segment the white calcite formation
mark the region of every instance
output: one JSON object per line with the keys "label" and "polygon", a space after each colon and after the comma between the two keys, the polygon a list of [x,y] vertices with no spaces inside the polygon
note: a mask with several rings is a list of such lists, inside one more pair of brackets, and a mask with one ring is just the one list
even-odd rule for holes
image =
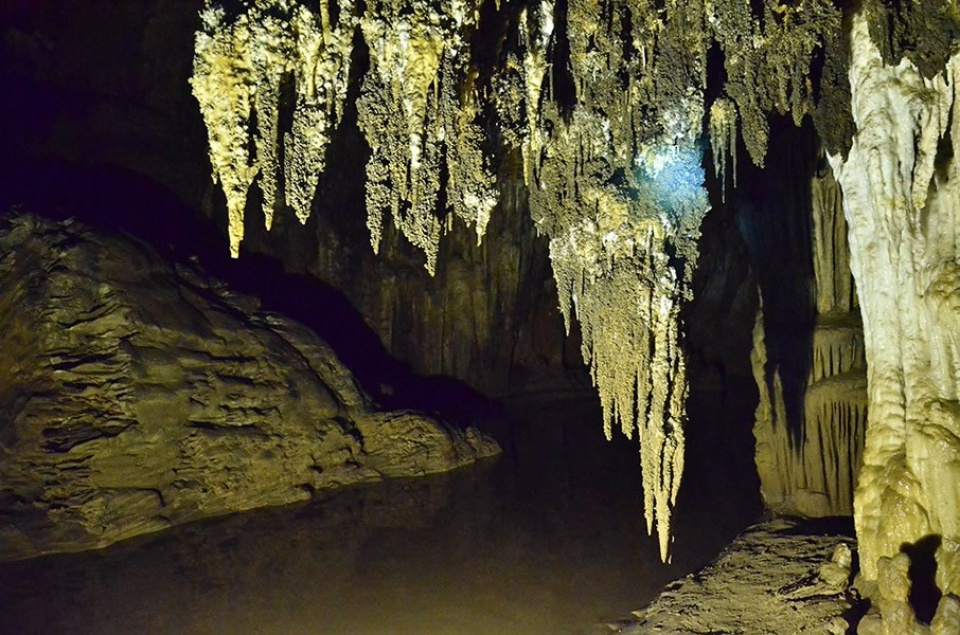
{"label": "white calcite formation", "polygon": [[856,132],[849,155],[829,157],[844,193],[844,208],[850,230],[851,266],[856,279],[863,320],[868,371],[869,411],[864,463],[855,496],[855,516],[863,575],[869,579],[883,578],[882,558],[895,558],[903,546],[933,535],[942,542],[937,552],[937,582],[943,593],[960,593],[960,418],[960,242],[960,165],[954,157],[960,145],[960,112],[956,111],[960,74],[960,55],[953,55],[939,74],[931,78],[923,76],[908,58],[893,66],[885,63],[869,32],[868,16],[861,12],[853,20],[850,78]]}
{"label": "white calcite formation", "polygon": [[751,359],[760,397],[755,419],[756,461],[763,499],[767,507],[781,513],[814,517],[852,515],[854,490],[861,465],[867,416],[866,367],[862,329],[849,262],[850,257],[840,187],[827,168],[824,173],[814,177],[810,183],[813,225],[811,243],[816,285],[816,320],[811,343],[810,362],[799,430],[790,429],[784,397],[784,389],[779,369],[769,367],[762,306],[754,330],[754,346]]}

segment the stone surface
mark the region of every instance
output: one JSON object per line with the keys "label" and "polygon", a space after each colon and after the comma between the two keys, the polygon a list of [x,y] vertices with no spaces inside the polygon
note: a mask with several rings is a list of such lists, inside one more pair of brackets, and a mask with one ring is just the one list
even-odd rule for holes
{"label": "stone surface", "polygon": [[[839,545],[852,542],[852,538],[841,533],[834,534],[793,521],[778,520],[751,527],[731,544],[714,562],[703,569],[669,585],[652,604],[618,626],[617,632],[629,635],[688,635],[714,633],[729,635],[786,635],[843,633],[847,623],[841,615],[852,605],[841,589],[822,576],[822,571],[834,561],[831,557]],[[827,630],[839,626],[841,630]]]}
{"label": "stone surface", "polygon": [[496,444],[473,429],[461,431],[413,411],[379,412],[324,341],[298,323],[260,310],[257,299],[233,293],[192,264],[170,267],[146,246],[130,239],[97,235],[76,222],[56,224],[28,214],[4,218],[0,230],[0,555],[6,559],[102,546],[123,538],[214,515],[308,499],[316,491],[384,477],[413,476],[453,469],[498,452]]}
{"label": "stone surface", "polygon": [[[862,458],[867,409],[866,374],[862,328],[850,264],[850,254],[840,188],[819,148],[820,143],[810,128],[777,130],[791,145],[772,144],[767,172],[752,177],[743,187],[756,199],[757,210],[746,209],[754,262],[758,268],[762,303],[754,328],[751,360],[759,397],[755,415],[756,465],[765,506],[778,513],[815,517],[853,514],[853,493]],[[786,219],[781,230],[767,222],[771,214],[780,214]]]}

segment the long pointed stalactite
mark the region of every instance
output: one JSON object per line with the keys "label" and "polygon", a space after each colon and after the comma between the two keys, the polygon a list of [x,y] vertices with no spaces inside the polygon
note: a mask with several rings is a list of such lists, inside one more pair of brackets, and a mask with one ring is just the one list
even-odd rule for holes
{"label": "long pointed stalactite", "polygon": [[[767,145],[766,113],[791,112],[797,121],[814,108],[809,70],[815,50],[839,29],[839,12],[826,0],[808,0],[782,5],[777,1],[706,0],[590,0],[503,2],[489,12],[512,26],[493,47],[494,64],[478,65],[474,54],[483,0],[374,0],[361,5],[347,1],[247,0],[240,1],[208,0],[196,46],[193,87],[209,132],[211,164],[227,198],[231,253],[238,255],[248,189],[258,182],[268,226],[275,210],[286,203],[303,222],[309,216],[330,143],[344,110],[356,35],[364,38],[370,67],[360,80],[357,122],[372,152],[366,170],[367,228],[375,251],[388,218],[424,254],[426,270],[434,273],[442,235],[456,217],[475,227],[479,240],[497,204],[496,161],[512,155],[520,157],[516,178],[528,187],[530,213],[539,232],[547,236],[566,326],[576,317],[582,326],[584,355],[601,398],[607,437],[615,427],[639,437],[647,529],[657,528],[662,558],[669,556],[670,520],[682,476],[687,383],[679,316],[681,303],[690,299],[700,223],[709,207],[702,164],[703,147],[711,147],[724,182],[741,137],[755,162],[761,163]],[[727,83],[715,102],[706,104],[707,53],[712,46],[724,51]],[[282,90],[291,81],[296,98],[288,130],[281,130]],[[704,139],[706,119],[712,141]]]}

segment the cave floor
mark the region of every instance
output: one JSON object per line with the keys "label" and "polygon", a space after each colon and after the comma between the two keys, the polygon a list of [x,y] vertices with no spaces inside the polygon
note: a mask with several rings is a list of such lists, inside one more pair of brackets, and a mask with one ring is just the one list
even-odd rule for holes
{"label": "cave floor", "polygon": [[692,479],[676,517],[672,564],[660,564],[656,541],[645,534],[636,447],[626,439],[604,441],[596,402],[575,398],[526,409],[499,460],[449,474],[361,486],[321,496],[308,504],[228,516],[126,541],[100,551],[51,556],[0,565],[0,634],[176,634],[489,635],[552,635],[594,633],[653,600],[666,584],[704,566],[750,522],[734,504],[709,489],[723,484]]}
{"label": "cave floor", "polygon": [[825,584],[818,574],[820,566],[829,562],[837,544],[844,543],[853,548],[852,523],[835,521],[803,521],[792,519],[776,519],[748,528],[713,562],[705,568],[668,585],[656,600],[629,619],[618,624],[617,632],[626,635],[684,635],[707,634],[740,635],[807,635],[847,632],[849,618],[856,621],[854,614],[857,609],[846,595]]}

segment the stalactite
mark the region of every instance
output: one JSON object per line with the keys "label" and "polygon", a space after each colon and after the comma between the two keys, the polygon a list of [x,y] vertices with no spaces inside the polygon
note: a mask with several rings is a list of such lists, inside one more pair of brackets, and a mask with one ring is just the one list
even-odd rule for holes
{"label": "stalactite", "polygon": [[[329,142],[343,109],[353,36],[359,28],[369,51],[370,67],[362,79],[356,120],[372,152],[366,168],[367,228],[377,251],[387,213],[401,233],[424,253],[428,272],[435,270],[441,236],[454,217],[473,225],[481,238],[496,202],[495,187],[482,142],[492,133],[519,156],[537,231],[547,235],[565,323],[577,318],[584,329],[584,351],[603,404],[607,436],[618,420],[625,434],[639,431],[648,529],[656,523],[663,557],[668,553],[670,516],[681,478],[686,375],[679,331],[679,305],[690,296],[700,222],[708,208],[701,161],[707,50],[715,42],[724,50],[728,80],[723,97],[711,108],[710,135],[718,170],[724,174],[728,160],[735,160],[738,129],[754,161],[761,164],[766,147],[768,111],[791,112],[797,121],[809,110],[812,90],[808,77],[811,55],[826,32],[839,29],[839,14],[827,0],[805,0],[789,5],[763,0],[763,16],[754,16],[750,0],[641,0],[570,0],[558,34],[553,1],[532,2],[520,11],[516,30],[486,84],[500,129],[482,128],[469,42],[477,27],[480,0],[370,0],[359,18],[350,2],[341,3],[336,20],[323,0],[317,14],[296,0],[245,0],[240,16],[230,18],[210,0],[198,38],[193,85],[209,130],[211,162],[227,196],[232,254],[239,250],[247,190],[259,171],[268,226],[278,191],[283,191],[302,222],[308,217]],[[279,148],[279,95],[286,78],[292,78],[296,94],[291,126]],[[555,99],[554,81],[569,80],[574,94]],[[274,181],[283,155],[283,189]],[[443,187],[448,210],[438,210]],[[556,45],[562,35],[570,50]],[[251,139],[257,156],[247,155]]]}
{"label": "stalactite", "polygon": [[[301,223],[305,223],[310,216],[313,198],[326,163],[326,153],[333,133],[341,119],[347,94],[354,33],[358,22],[352,0],[338,0],[338,13],[336,22],[331,18],[327,0],[319,0],[319,15],[301,5],[294,10],[291,22],[292,31],[296,36],[294,43],[296,54],[292,71],[296,92],[296,104],[293,110],[291,128],[283,137],[284,157],[284,181],[287,203],[292,207]],[[265,200],[264,210],[269,230],[273,212],[268,213]]]}
{"label": "stalactite", "polygon": [[[639,436],[646,519],[649,532],[656,526],[663,559],[668,558],[671,514],[679,487],[683,461],[686,378],[686,365],[679,341],[679,306],[690,294],[690,278],[696,259],[696,231],[707,208],[699,150],[688,140],[685,152],[669,146],[651,162],[633,166],[621,187],[610,184],[618,166],[610,162],[613,134],[607,118],[595,109],[577,106],[568,124],[556,115],[546,114],[553,130],[529,204],[536,224],[550,239],[550,256],[560,295],[561,309],[568,326],[575,316],[581,324],[583,352],[603,405],[605,434],[609,438],[616,423],[629,438],[635,429]],[[667,253],[671,244],[686,260],[686,269],[678,272]]]}
{"label": "stalactite", "polygon": [[[291,131],[283,136],[283,170],[286,199],[303,223],[309,217],[313,195],[325,164],[326,149],[343,109],[356,21],[351,0],[341,2],[338,22],[332,25],[326,1],[322,1],[319,15],[291,0],[259,0],[247,6],[247,11],[232,19],[217,4],[211,4],[202,13],[203,28],[197,35],[192,86],[210,135],[210,157],[215,180],[220,180],[227,198],[231,255],[237,257],[243,236],[243,221],[249,187],[257,175],[263,196],[263,211],[267,228],[271,226],[277,198],[280,148],[279,109],[281,84],[285,76],[293,75],[297,96]],[[249,154],[251,136],[255,154]]]}
{"label": "stalactite", "polygon": [[367,166],[367,210],[371,241],[376,252],[380,242],[384,213],[388,210],[401,233],[426,254],[426,268],[431,274],[435,270],[439,238],[444,230],[437,213],[441,169],[446,168],[450,176],[448,193],[454,213],[475,225],[481,237],[495,202],[493,180],[479,146],[482,134],[472,120],[476,113],[473,91],[459,92],[468,73],[469,51],[466,37],[477,21],[477,5],[455,2],[432,5],[412,1],[370,2],[360,26],[370,49],[371,69],[364,80],[358,107],[359,124],[373,152]]}
{"label": "stalactite", "polygon": [[762,167],[769,136],[767,114],[771,112],[790,113],[798,126],[803,116],[813,110],[813,89],[809,77],[812,58],[824,39],[840,29],[840,12],[827,0],[803,0],[791,3],[782,3],[777,0],[764,0],[760,16],[754,15],[751,0],[720,0],[710,4],[712,10],[707,19],[724,54],[724,64],[727,77],[725,92],[736,104],[740,116],[742,136],[751,158],[758,165]]}
{"label": "stalactite", "polygon": [[549,67],[547,59],[548,49],[554,30],[554,22],[553,18],[554,4],[551,0],[543,0],[534,6],[533,12],[525,8],[520,14],[520,44],[523,52],[522,75],[524,86],[523,102],[525,111],[526,129],[521,148],[523,159],[523,170],[524,182],[529,185],[539,166],[540,155],[545,138],[541,125],[541,103],[544,79],[547,74]]}
{"label": "stalactite", "polygon": [[850,265],[850,251],[847,226],[843,211],[843,200],[840,187],[828,165],[822,165],[812,184],[811,193],[814,212],[812,216],[814,233],[813,239],[814,251],[813,258],[814,272],[817,285],[817,312],[822,315],[836,312],[850,313],[858,310],[855,287]]}
{"label": "stalactite", "polygon": [[237,257],[243,236],[243,218],[247,192],[257,172],[257,166],[251,165],[247,149],[252,96],[256,89],[252,81],[252,73],[247,46],[250,36],[248,23],[245,15],[231,25],[226,24],[225,11],[213,6],[202,13],[203,30],[197,34],[192,85],[208,130],[211,161],[214,181],[219,181],[226,196],[229,225],[229,240],[231,254]]}
{"label": "stalactite", "polygon": [[722,199],[726,201],[727,173],[727,166],[731,163],[733,184],[736,188],[736,172],[737,116],[735,103],[725,98],[720,98],[714,102],[710,109],[709,122],[709,128],[713,160],[717,176],[721,183]]}

